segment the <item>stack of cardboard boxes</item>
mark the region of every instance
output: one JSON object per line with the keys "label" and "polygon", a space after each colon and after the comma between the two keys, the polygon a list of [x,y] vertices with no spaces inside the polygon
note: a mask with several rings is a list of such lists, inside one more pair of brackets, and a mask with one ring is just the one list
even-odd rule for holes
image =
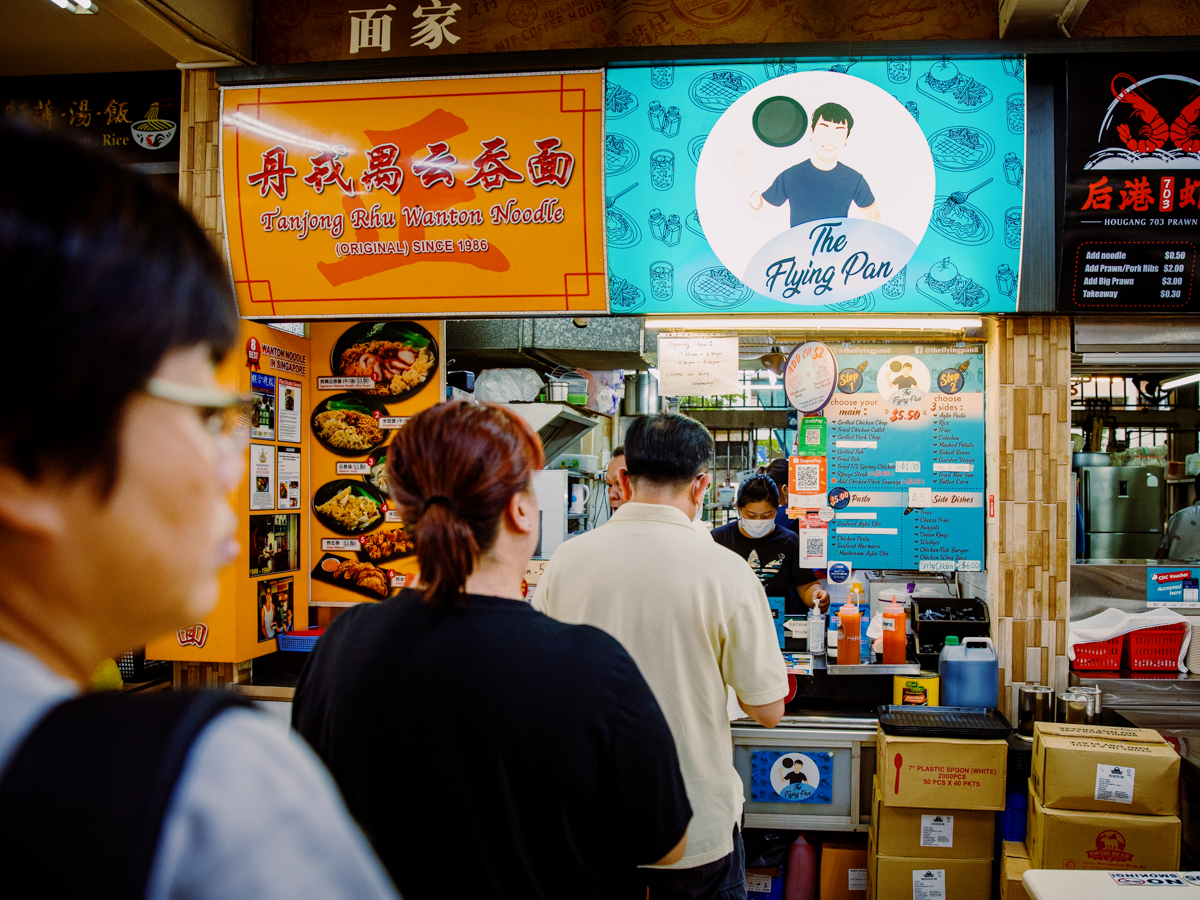
{"label": "stack of cardboard boxes", "polygon": [[1004,809],[1007,744],[1002,740],[969,740],[889,736],[880,729],[877,739],[877,762],[867,860],[867,900],[920,900],[929,896],[953,900],[986,897],[991,893],[995,812]]}
{"label": "stack of cardboard boxes", "polygon": [[1026,843],[1032,869],[1148,869],[1169,871],[1179,867],[1181,823],[1177,815],[1180,760],[1174,749],[1154,730],[1054,723],[1035,723]]}

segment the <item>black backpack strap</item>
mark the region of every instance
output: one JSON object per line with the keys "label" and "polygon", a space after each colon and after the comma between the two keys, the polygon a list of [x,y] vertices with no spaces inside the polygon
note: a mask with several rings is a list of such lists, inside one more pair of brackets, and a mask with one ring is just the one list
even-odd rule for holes
{"label": "black backpack strap", "polygon": [[93,694],[60,703],[40,720],[14,754],[0,782],[0,870],[10,883],[36,885],[37,894],[49,897],[81,897],[132,900],[144,897],[163,821],[190,748],[202,730],[216,716],[232,706],[249,706],[235,695],[222,691],[132,696]]}

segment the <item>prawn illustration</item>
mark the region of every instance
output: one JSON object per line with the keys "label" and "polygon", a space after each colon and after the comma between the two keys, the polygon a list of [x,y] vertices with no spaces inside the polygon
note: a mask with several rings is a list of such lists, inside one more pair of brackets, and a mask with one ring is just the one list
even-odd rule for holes
{"label": "prawn illustration", "polygon": [[1200,149],[1200,128],[1197,124],[1197,119],[1200,115],[1200,90],[1182,110],[1171,126],[1170,131],[1171,139],[1179,150],[1186,152],[1193,152]]}
{"label": "prawn illustration", "polygon": [[[1113,79],[1110,86],[1114,97],[1121,102],[1129,104],[1133,107],[1133,115],[1140,118],[1145,123],[1138,128],[1135,137],[1127,124],[1118,125],[1117,133],[1128,149],[1141,153],[1149,153],[1162,147],[1171,133],[1166,122],[1155,107],[1137,90],[1135,78],[1127,73],[1118,73]],[[1131,84],[1122,90],[1117,89],[1117,79],[1126,78]],[[1200,139],[1195,142],[1200,147]],[[1186,129],[1186,123],[1182,127]]]}

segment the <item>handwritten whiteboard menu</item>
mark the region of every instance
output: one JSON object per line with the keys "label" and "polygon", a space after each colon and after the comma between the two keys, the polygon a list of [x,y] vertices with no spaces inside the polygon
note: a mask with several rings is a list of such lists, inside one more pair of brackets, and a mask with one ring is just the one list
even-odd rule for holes
{"label": "handwritten whiteboard menu", "polygon": [[714,396],[741,392],[738,380],[738,337],[669,336],[660,335],[658,339],[659,396]]}
{"label": "handwritten whiteboard menu", "polygon": [[[982,571],[985,535],[984,356],[980,346],[851,345],[835,349],[839,372],[838,388],[824,412],[828,422],[828,484],[831,496],[837,490],[836,517],[831,526],[829,557],[850,562],[854,568],[891,568],[930,571]],[[849,503],[844,503],[843,488],[850,492]]]}

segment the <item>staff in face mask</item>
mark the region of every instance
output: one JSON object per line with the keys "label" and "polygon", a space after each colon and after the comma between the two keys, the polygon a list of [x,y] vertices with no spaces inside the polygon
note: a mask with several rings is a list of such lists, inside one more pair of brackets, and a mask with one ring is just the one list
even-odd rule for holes
{"label": "staff in face mask", "polygon": [[768,596],[785,598],[785,612],[801,613],[817,604],[823,612],[829,607],[829,596],[820,586],[812,570],[800,567],[799,538],[796,532],[776,526],[776,515],[780,505],[778,487],[768,475],[760,474],[743,481],[737,495],[738,520],[716,529],[711,533],[715,541],[746,559],[759,578]]}

